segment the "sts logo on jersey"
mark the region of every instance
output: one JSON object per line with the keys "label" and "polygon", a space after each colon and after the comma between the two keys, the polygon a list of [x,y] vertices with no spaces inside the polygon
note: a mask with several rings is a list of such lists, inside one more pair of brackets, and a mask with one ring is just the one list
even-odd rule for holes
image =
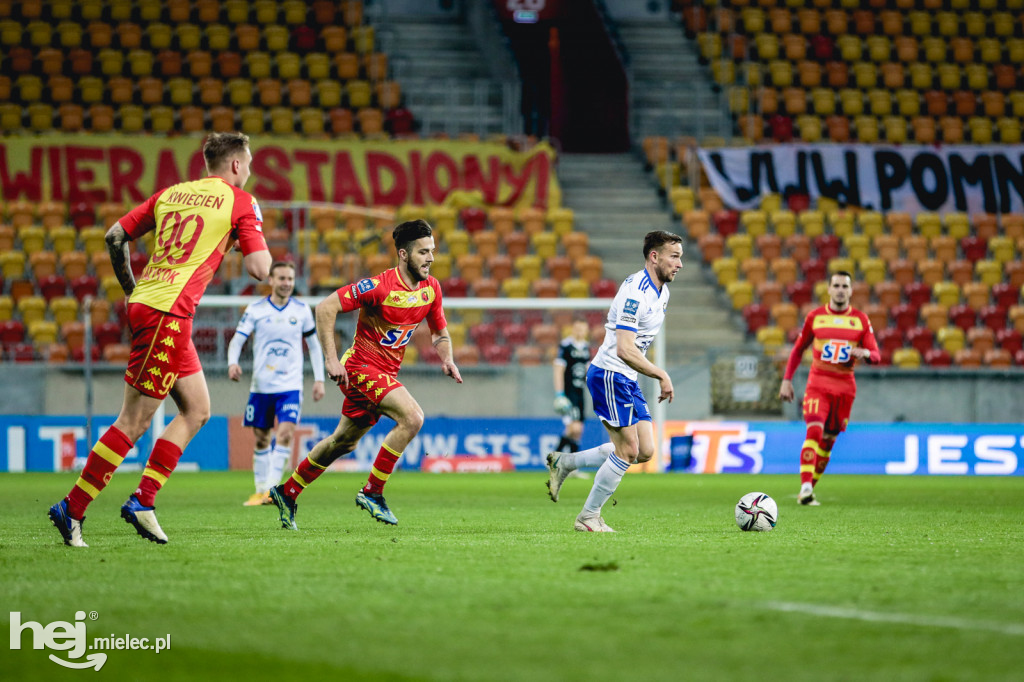
{"label": "sts logo on jersey", "polygon": [[847,341],[841,340],[830,340],[822,347],[821,354],[821,360],[825,362],[829,362],[837,364],[843,364],[848,363],[851,359],[852,346]]}

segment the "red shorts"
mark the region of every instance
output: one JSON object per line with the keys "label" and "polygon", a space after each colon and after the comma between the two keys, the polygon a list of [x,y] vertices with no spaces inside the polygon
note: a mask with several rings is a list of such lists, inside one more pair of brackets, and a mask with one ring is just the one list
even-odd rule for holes
{"label": "red shorts", "polygon": [[824,432],[830,434],[837,434],[844,431],[848,423],[855,395],[848,393],[837,393],[809,387],[805,391],[802,406],[805,423],[820,422],[824,425]]}
{"label": "red shorts", "polygon": [[140,303],[131,303],[127,306],[128,322],[132,335],[132,348],[124,380],[143,394],[160,399],[166,398],[178,378],[190,376],[202,370],[192,338],[192,319],[173,316]]}
{"label": "red shorts", "polygon": [[349,383],[348,387],[340,387],[345,397],[342,409],[342,415],[361,425],[374,425],[381,416],[379,405],[388,393],[403,386],[394,375],[369,365],[352,363],[353,368],[346,367]]}

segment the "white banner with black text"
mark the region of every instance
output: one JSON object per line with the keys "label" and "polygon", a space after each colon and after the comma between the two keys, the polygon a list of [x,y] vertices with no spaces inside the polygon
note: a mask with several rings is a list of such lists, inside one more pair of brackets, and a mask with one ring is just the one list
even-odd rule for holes
{"label": "white banner with black text", "polygon": [[757,208],[766,194],[806,194],[813,200],[823,197],[835,199],[842,205],[886,212],[899,211],[915,215],[920,212],[1010,213],[1024,211],[1024,145],[986,146],[898,146],[819,144],[799,144],[726,148],[702,148],[697,152],[712,186],[728,207],[742,210]]}

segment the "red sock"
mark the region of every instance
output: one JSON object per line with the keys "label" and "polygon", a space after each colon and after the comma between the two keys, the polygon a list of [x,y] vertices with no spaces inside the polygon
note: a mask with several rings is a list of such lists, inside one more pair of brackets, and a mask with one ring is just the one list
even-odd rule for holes
{"label": "red sock", "polygon": [[74,518],[81,519],[84,515],[87,507],[103,489],[111,479],[113,473],[121,463],[133,445],[126,435],[112,425],[100,438],[91,450],[84,468],[78,480],[65,499],[68,503],[69,514]]}
{"label": "red sock", "polygon": [[808,483],[813,484],[816,458],[821,451],[820,443],[823,435],[823,430],[821,425],[817,424],[807,426],[807,432],[806,439],[803,444],[801,452],[800,475],[801,485]]}
{"label": "red sock", "polygon": [[182,455],[182,451],[176,444],[164,439],[157,439],[148,461],[138,488],[135,493],[136,497],[143,506],[150,507],[154,506],[156,494],[166,482],[173,471]]}
{"label": "red sock", "polygon": [[386,483],[402,454],[391,449],[383,442],[372,467],[367,483],[362,490],[366,493],[375,494],[381,494]]}
{"label": "red sock", "polygon": [[283,485],[282,489],[284,494],[294,501],[300,493],[326,470],[326,467],[313,462],[308,455],[296,468],[292,475]]}

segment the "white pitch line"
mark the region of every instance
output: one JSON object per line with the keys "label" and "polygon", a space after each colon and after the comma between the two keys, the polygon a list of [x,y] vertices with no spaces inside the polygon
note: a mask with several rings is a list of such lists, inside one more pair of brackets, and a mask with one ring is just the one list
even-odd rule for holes
{"label": "white pitch line", "polygon": [[776,611],[805,614],[823,617],[875,622],[908,624],[926,627],[936,627],[963,630],[986,631],[1013,636],[1024,636],[1024,624],[1016,623],[1002,623],[987,621],[977,621],[951,617],[933,617],[909,614],[880,612],[833,606],[787,602],[763,602],[758,605],[767,609]]}

